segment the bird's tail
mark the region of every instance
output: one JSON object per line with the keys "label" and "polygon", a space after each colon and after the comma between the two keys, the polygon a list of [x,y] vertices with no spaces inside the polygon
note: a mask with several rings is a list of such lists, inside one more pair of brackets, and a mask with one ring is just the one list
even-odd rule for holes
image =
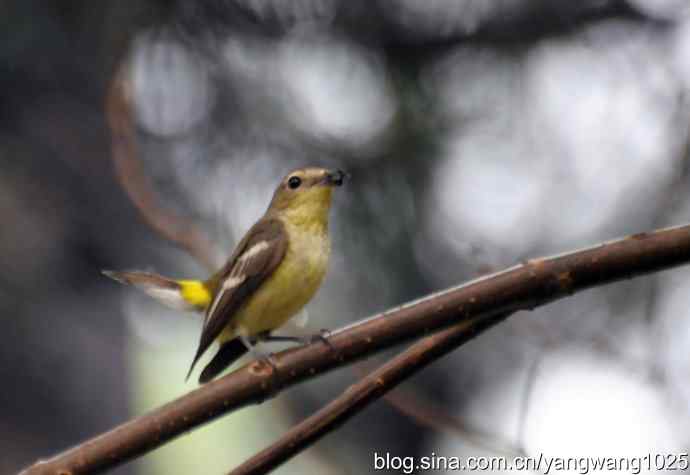
{"label": "bird's tail", "polygon": [[133,285],[166,306],[174,309],[196,311],[204,311],[211,302],[212,296],[210,291],[203,281],[195,280],[175,280],[151,273],[143,272],[125,272],[102,270],[103,274],[121,283]]}
{"label": "bird's tail", "polygon": [[216,354],[203,370],[199,378],[199,383],[203,384],[210,381],[249,351],[240,338],[235,338],[226,342],[222,343]]}

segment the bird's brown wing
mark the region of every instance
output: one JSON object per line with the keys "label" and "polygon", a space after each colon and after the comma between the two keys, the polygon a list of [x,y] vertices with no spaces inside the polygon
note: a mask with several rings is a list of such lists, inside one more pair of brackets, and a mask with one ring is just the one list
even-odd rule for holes
{"label": "bird's brown wing", "polygon": [[281,262],[285,254],[288,243],[288,238],[283,225],[278,219],[264,219],[258,221],[248,232],[239,244],[228,262],[215,277],[217,288],[215,296],[206,314],[198,348],[187,376],[191,373],[198,360],[233,318],[237,311],[266,279],[271,275]]}

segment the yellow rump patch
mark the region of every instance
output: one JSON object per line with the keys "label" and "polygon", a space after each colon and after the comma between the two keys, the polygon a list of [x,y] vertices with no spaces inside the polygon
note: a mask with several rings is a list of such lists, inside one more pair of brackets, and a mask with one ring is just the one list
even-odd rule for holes
{"label": "yellow rump patch", "polygon": [[212,298],[212,296],[209,290],[201,281],[195,280],[178,280],[177,282],[180,286],[180,293],[185,302],[194,307],[204,309],[210,305]]}

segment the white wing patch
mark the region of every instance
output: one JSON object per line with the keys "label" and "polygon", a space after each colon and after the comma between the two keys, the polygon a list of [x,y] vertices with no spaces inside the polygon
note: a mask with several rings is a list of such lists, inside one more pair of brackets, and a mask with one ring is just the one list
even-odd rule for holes
{"label": "white wing patch", "polygon": [[261,252],[269,248],[269,243],[266,241],[260,241],[254,245],[241,255],[238,259],[238,263],[241,261],[246,261],[250,259]]}
{"label": "white wing patch", "polygon": [[221,289],[216,296],[207,314],[209,316],[213,315],[219,303],[224,292],[229,291],[239,286],[245,281],[247,277],[244,272],[248,263],[254,257],[265,250],[269,249],[270,245],[267,241],[260,241],[252,246],[237,258],[237,260],[228,277],[223,281]]}
{"label": "white wing patch", "polygon": [[246,276],[233,276],[235,277],[230,277],[225,280],[222,286],[223,291],[224,290],[230,290],[236,287],[242,283],[246,278]]}

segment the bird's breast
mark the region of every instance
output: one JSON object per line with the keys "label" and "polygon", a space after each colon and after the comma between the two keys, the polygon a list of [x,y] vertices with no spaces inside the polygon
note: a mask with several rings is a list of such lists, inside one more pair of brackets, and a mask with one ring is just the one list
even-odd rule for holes
{"label": "bird's breast", "polygon": [[294,232],[289,234],[290,238],[285,258],[286,264],[292,267],[295,271],[298,283],[308,287],[317,286],[312,290],[315,292],[320,284],[326,272],[330,255],[330,241],[328,233],[318,228],[316,229],[311,229],[305,232]]}
{"label": "bird's breast", "polygon": [[330,255],[330,241],[327,231],[324,226],[296,229],[286,224],[289,238],[287,250],[282,262],[249,300],[238,321],[251,335],[262,331],[275,329],[281,326],[304,307],[314,295],[320,286],[326,273]]}

